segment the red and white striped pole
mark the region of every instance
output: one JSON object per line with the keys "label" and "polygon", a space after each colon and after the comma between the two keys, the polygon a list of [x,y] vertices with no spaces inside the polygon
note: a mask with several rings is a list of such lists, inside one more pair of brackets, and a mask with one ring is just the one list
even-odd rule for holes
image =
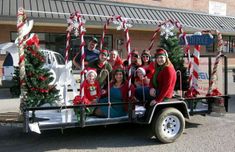
{"label": "red and white striped pole", "polygon": [[127,25],[127,21],[120,16],[118,16],[117,15],[116,20],[122,23],[122,25],[121,25],[123,28],[125,33],[126,43],[126,49],[128,53],[127,59],[128,61],[128,68],[129,66],[128,71],[128,91],[129,89],[128,93],[128,97],[131,98],[132,95],[131,94],[131,70],[130,65],[131,67],[131,52],[130,43],[131,39],[130,41],[129,30]]}
{"label": "red and white striped pole", "polygon": [[74,27],[73,26],[73,22],[74,14],[71,14],[69,19],[68,20],[68,26],[66,31],[67,31],[66,37],[66,41],[65,56],[65,64],[69,63],[68,62],[69,54],[68,56],[70,48],[71,33]]}
{"label": "red and white striped pole", "polygon": [[[85,32],[84,21],[82,19],[81,14],[80,16],[79,12],[77,12],[75,13],[78,23],[79,23],[78,26],[78,30],[80,37],[81,42],[80,46],[81,54],[81,71],[82,69],[81,76],[81,82],[83,82],[85,78],[84,72],[85,68],[85,54],[84,49],[85,43],[84,38]],[[81,95],[81,100],[84,96],[84,89],[83,85],[80,85],[81,92],[80,97]]]}
{"label": "red and white striped pole", "polygon": [[26,20],[27,18],[23,8],[19,8],[17,16],[17,26],[18,38],[18,42],[19,58],[19,73],[20,81],[21,91],[21,95],[23,92],[23,88],[25,84],[25,79],[24,81],[25,75],[25,60],[24,47],[24,43],[25,39],[23,33],[23,27],[26,23]]}
{"label": "red and white striped pole", "polygon": [[[216,60],[215,59],[213,70],[211,76],[211,80],[209,81],[209,85],[208,92],[207,96],[209,96],[213,94],[213,95],[220,94],[217,88],[213,89],[214,84],[216,80],[216,76],[218,67],[221,57],[223,47],[223,43],[222,34],[218,31],[216,29],[216,32],[218,39],[217,51]],[[217,92],[216,94],[212,92]]]}
{"label": "red and white striped pole", "polygon": [[108,19],[104,25],[103,30],[103,31],[100,43],[100,50],[102,50],[103,49],[104,39],[107,32],[107,25],[108,27],[110,23],[114,21],[112,20],[115,18],[111,17],[109,18]]}
{"label": "red and white striped pole", "polygon": [[163,22],[158,25],[156,30],[155,30],[153,35],[150,41],[150,44],[148,50],[150,51],[152,48],[154,44],[154,42],[157,36],[157,34],[160,30],[162,25],[169,23],[169,22],[177,28],[178,28],[179,31],[182,35],[183,33],[183,38],[185,42],[186,46],[188,43],[186,38],[186,34],[183,30],[182,26],[178,21],[168,20],[164,22]]}
{"label": "red and white striped pole", "polygon": [[23,41],[24,43],[23,30],[23,26],[25,25],[26,19],[26,15],[23,8],[19,8],[17,16],[17,25],[18,39],[18,43],[19,59],[19,69],[20,85],[21,96],[20,97],[20,109],[22,113],[26,105],[24,101],[24,94],[25,78],[25,61],[24,46]]}
{"label": "red and white striped pole", "polygon": [[192,87],[196,90],[194,91],[198,92],[198,85],[199,73],[200,69],[199,71],[200,59],[200,45],[196,45],[194,49],[193,58],[193,62],[194,60],[193,65],[192,80]]}
{"label": "red and white striped pole", "polygon": [[[80,16],[79,12],[76,12],[71,14],[69,19],[68,20],[68,25],[66,39],[65,59],[67,65],[69,55],[68,57],[70,48],[71,32],[73,31],[75,35],[76,36],[80,36],[81,44],[80,43],[81,57],[81,82],[85,81],[84,80],[84,72],[85,68],[84,64],[85,56],[84,49],[85,43],[84,38],[85,32],[84,21],[82,19],[81,14]],[[84,95],[84,89],[82,85],[80,87],[81,93],[80,95],[82,99]]]}

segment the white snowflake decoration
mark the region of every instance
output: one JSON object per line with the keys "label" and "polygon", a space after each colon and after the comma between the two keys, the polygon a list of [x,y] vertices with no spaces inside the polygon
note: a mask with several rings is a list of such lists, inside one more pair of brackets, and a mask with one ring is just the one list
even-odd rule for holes
{"label": "white snowflake decoration", "polygon": [[[127,19],[123,18],[120,19],[122,20],[118,19],[114,21],[113,22],[113,23],[118,25],[117,30],[123,30],[121,29],[127,30],[125,29],[129,28],[133,26],[131,24],[127,24]],[[123,20],[125,21],[125,24],[122,24],[124,23],[120,21]]]}
{"label": "white snowflake decoration", "polygon": [[161,35],[160,33],[161,36],[165,35],[165,36],[166,41],[169,37],[169,36],[173,36],[175,34],[171,31],[174,30],[174,25],[170,23],[165,23],[167,24],[163,24],[160,29],[161,31]]}
{"label": "white snowflake decoration", "polygon": [[[67,22],[69,25],[67,29],[70,33],[73,29],[74,30],[74,34],[75,36],[79,36],[79,30],[78,32],[79,28],[79,23],[76,17],[72,18],[74,19],[67,19]],[[84,26],[81,27],[81,32],[85,32],[86,31]],[[82,24],[84,25],[86,21],[82,18],[81,21]]]}

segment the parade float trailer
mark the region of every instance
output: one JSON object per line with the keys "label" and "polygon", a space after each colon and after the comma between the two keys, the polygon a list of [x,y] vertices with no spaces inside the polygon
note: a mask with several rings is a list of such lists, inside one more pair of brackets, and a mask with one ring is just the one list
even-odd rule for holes
{"label": "parade float trailer", "polygon": [[[127,123],[133,123],[151,125],[153,135],[163,143],[169,143],[173,142],[181,136],[185,127],[185,119],[189,119],[190,115],[201,114],[205,115],[215,111],[213,106],[215,102],[223,103],[219,105],[222,109],[228,100],[227,89],[227,58],[222,53],[222,35],[217,31],[214,32],[218,35],[218,53],[216,57],[212,56],[200,56],[200,52],[199,45],[205,45],[211,41],[211,31],[207,30],[202,32],[202,36],[194,35],[187,35],[183,30],[182,26],[179,22],[171,20],[159,23],[150,41],[149,51],[152,49],[156,36],[164,26],[165,34],[170,34],[167,27],[172,26],[177,28],[180,34],[181,44],[185,49],[189,72],[189,86],[184,96],[182,90],[168,102],[161,102],[147,109],[143,106],[140,105],[146,101],[134,102],[125,101],[120,103],[112,103],[112,99],[109,95],[108,103],[100,103],[88,105],[82,104],[74,106],[69,98],[67,94],[67,88],[69,85],[73,87],[74,98],[77,92],[76,84],[71,75],[71,62],[68,62],[68,56],[70,47],[69,43],[72,32],[78,37],[79,36],[81,43],[80,47],[82,55],[84,54],[84,45],[85,23],[82,17],[83,14],[76,12],[71,14],[68,20],[67,37],[65,56],[65,61],[66,67],[60,79],[60,105],[49,106],[46,104],[42,106],[31,107],[25,106],[25,100],[26,96],[24,80],[26,76],[24,69],[24,45],[30,45],[33,43],[23,43],[26,41],[25,36],[28,36],[33,24],[27,21],[24,10],[21,8],[18,13],[18,23],[17,21],[18,37],[16,43],[18,44],[20,59],[19,66],[20,70],[21,92],[21,121],[15,121],[22,124],[24,132],[35,132],[40,133],[44,130],[57,129],[61,129],[61,130],[69,128],[93,126]],[[128,104],[128,112],[127,116],[110,118],[110,112],[107,118],[100,118],[86,114],[86,108],[92,107],[109,106]],[[99,16],[106,18],[107,22],[105,23],[100,45],[100,49],[102,49],[105,35],[108,25],[112,23],[118,25],[117,29],[119,30],[123,29],[125,34],[126,48],[128,55],[128,63],[130,66],[131,49],[130,45],[129,28],[128,19],[118,15],[116,16]],[[221,86],[223,93],[219,92],[218,87],[214,88],[218,76],[217,71],[219,66],[221,66],[222,85]],[[199,82],[203,79],[207,79],[207,85],[206,94],[199,96],[200,87],[199,86]],[[206,61],[204,65],[208,71],[204,74],[198,71],[199,61],[200,57],[205,59]],[[81,77],[80,83],[84,81],[84,58],[82,58]],[[194,47],[194,52],[191,56],[190,49],[189,49],[192,44]],[[178,83],[183,84],[180,75],[181,71],[178,71],[179,76]],[[128,74],[129,86],[131,81],[130,77],[131,73],[130,68]],[[7,120],[3,120],[2,123],[7,123]],[[131,92],[128,92],[130,97],[132,96]],[[80,96],[83,96],[82,90]],[[221,60],[223,64],[219,64]],[[81,90],[85,88],[80,87]],[[40,90],[45,92],[46,90]],[[222,111],[216,111],[220,113]],[[145,19],[137,19],[141,20]]]}

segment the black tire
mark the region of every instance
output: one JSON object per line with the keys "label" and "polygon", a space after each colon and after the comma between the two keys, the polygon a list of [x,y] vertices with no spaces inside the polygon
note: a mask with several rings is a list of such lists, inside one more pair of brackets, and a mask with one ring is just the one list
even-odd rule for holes
{"label": "black tire", "polygon": [[160,140],[163,143],[171,143],[173,142],[181,136],[185,127],[185,121],[184,117],[180,111],[178,109],[174,108],[164,108],[166,109],[162,109],[153,119],[152,124],[152,130],[156,138]]}

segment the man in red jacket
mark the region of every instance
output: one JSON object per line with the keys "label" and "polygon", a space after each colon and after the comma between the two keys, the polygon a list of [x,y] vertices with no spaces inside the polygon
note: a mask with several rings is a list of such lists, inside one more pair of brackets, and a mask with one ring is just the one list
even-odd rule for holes
{"label": "man in red jacket", "polygon": [[150,106],[152,106],[156,104],[161,102],[166,101],[171,98],[172,98],[176,81],[176,72],[173,66],[168,57],[167,51],[161,48],[159,49],[157,49],[155,55],[155,71],[151,80],[150,85],[150,95],[155,99],[150,102]]}

